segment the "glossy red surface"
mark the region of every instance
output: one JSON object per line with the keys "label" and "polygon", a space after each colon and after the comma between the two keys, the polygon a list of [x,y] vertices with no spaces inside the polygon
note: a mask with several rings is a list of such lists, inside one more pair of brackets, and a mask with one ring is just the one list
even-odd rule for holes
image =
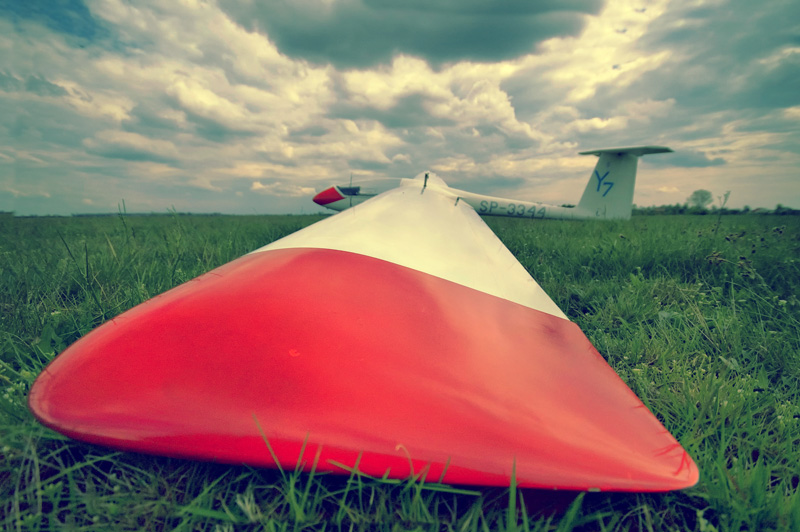
{"label": "glossy red surface", "polygon": [[93,331],[59,355],[35,382],[28,401],[39,421],[75,439],[141,452],[263,466],[275,465],[258,428],[264,431],[282,466],[292,468],[300,460],[308,470],[320,449],[318,470],[340,472],[357,464],[364,473],[402,478],[428,469],[427,480],[438,480],[447,465],[444,482],[485,485],[508,485],[514,462],[519,485],[544,488],[655,491],[684,488],[697,482],[698,472],[690,457],[605,362],[574,323],[389,262],[347,252],[317,249],[283,249],[250,254],[138,306]]}
{"label": "glossy red surface", "polygon": [[338,190],[334,187],[330,187],[314,195],[313,201],[319,205],[323,206],[344,199],[344,196],[338,192]]}

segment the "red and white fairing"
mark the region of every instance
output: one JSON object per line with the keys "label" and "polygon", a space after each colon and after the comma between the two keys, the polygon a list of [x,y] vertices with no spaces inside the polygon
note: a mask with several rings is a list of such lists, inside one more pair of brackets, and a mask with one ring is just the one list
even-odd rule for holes
{"label": "red and white fairing", "polygon": [[135,451],[251,465],[274,466],[263,432],[282,467],[316,467],[317,471],[345,472],[352,467],[370,475],[402,478],[418,473],[429,481],[482,485],[509,485],[513,468],[519,486],[581,490],[662,491],[695,485],[699,472],[689,455],[612,370],[574,323],[570,322],[467,203],[456,198],[435,175],[402,181],[399,187],[266,246],[131,309],[85,336],[58,356],[42,373],[30,391],[29,405],[40,422],[76,439]]}

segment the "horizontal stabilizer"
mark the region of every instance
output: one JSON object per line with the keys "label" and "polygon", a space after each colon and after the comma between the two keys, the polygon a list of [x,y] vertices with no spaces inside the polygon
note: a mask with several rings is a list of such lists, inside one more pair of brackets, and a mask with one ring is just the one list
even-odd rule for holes
{"label": "horizontal stabilizer", "polygon": [[638,157],[649,154],[666,153],[670,153],[674,151],[668,147],[658,146],[641,146],[637,147],[615,148],[593,150],[589,151],[579,152],[580,155],[594,155],[599,156],[605,153],[618,155],[629,154]]}

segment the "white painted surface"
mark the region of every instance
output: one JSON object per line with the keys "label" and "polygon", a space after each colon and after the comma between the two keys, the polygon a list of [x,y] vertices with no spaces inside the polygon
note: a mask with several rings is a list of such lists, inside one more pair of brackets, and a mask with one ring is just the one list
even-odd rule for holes
{"label": "white painted surface", "polygon": [[253,253],[276,249],[299,248],[319,248],[346,251],[374,257],[420,271],[566,319],[562,312],[469,205],[451,192],[440,178],[431,172],[423,191],[424,173],[411,180],[403,180],[400,186],[261,248]]}

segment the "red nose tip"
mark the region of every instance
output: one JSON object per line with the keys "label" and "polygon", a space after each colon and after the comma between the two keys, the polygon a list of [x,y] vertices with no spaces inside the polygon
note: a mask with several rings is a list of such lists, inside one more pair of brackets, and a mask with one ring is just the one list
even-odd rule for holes
{"label": "red nose tip", "polygon": [[319,205],[323,206],[344,199],[344,197],[335,187],[331,187],[324,190],[317,194],[312,200]]}

